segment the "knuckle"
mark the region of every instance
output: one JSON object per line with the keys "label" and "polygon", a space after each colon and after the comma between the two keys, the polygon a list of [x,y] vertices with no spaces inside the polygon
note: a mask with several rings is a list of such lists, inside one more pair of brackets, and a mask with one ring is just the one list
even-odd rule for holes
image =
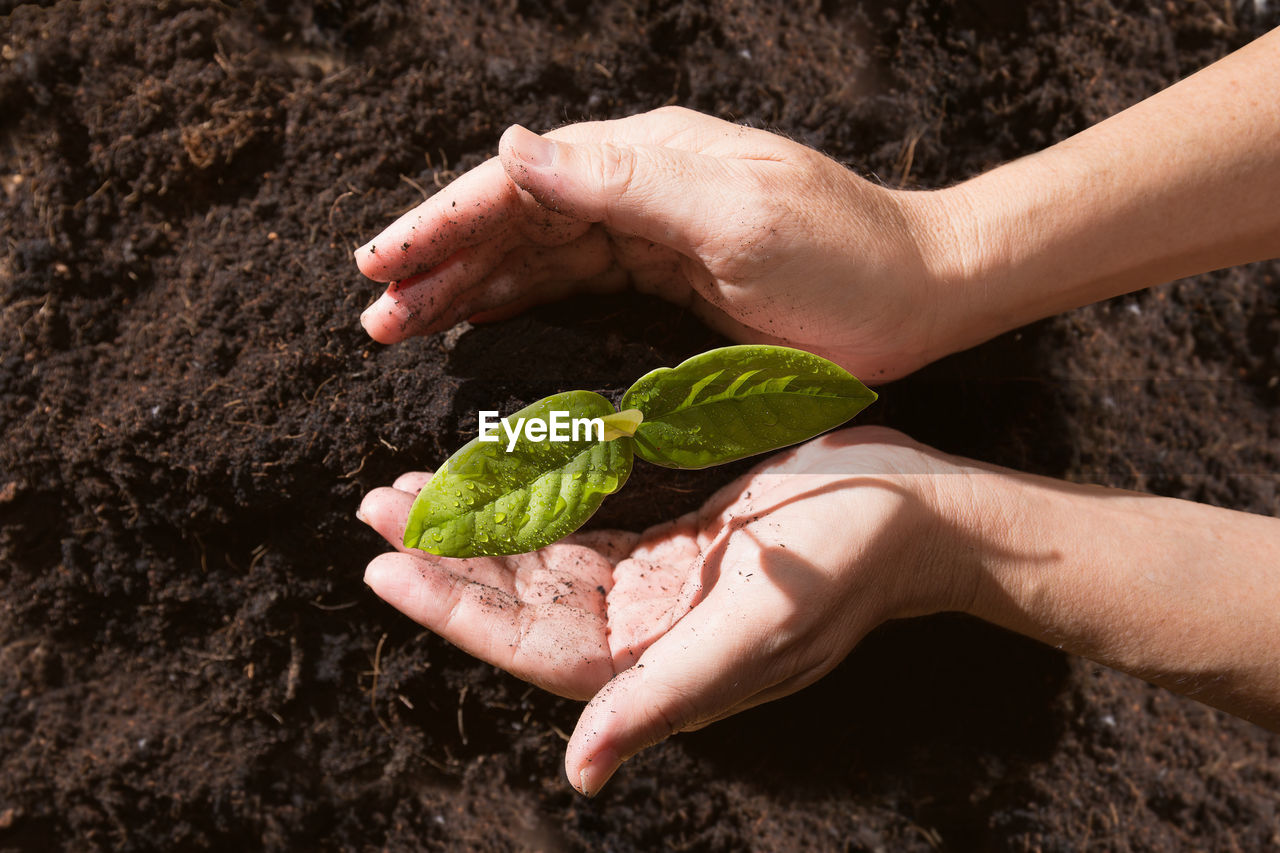
{"label": "knuckle", "polygon": [[688,730],[699,722],[699,716],[696,714],[694,704],[686,697],[673,691],[659,698],[653,707],[654,722],[658,741],[677,733]]}
{"label": "knuckle", "polygon": [[636,176],[636,152],[632,148],[613,145],[604,145],[598,166],[599,172],[598,177],[601,188],[610,200],[623,199],[631,190]]}
{"label": "knuckle", "polygon": [[676,105],[666,105],[652,110],[650,114],[656,116],[676,118],[683,118],[695,116],[699,114],[692,110],[682,106]]}
{"label": "knuckle", "polygon": [[674,685],[656,683],[646,677],[644,687],[650,698],[648,705],[650,721],[649,727],[651,746],[676,733],[686,730],[699,722],[699,715],[693,698]]}

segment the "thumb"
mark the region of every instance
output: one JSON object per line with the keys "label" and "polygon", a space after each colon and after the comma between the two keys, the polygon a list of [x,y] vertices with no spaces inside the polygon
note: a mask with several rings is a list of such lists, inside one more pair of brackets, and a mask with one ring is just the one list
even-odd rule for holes
{"label": "thumb", "polygon": [[616,231],[650,240],[692,256],[710,238],[709,225],[735,209],[735,197],[740,200],[739,207],[748,208],[741,178],[732,179],[732,163],[718,158],[665,146],[575,142],[539,136],[516,124],[505,132],[499,144],[499,156],[509,178],[543,206],[579,220],[600,222]]}
{"label": "thumb", "polygon": [[770,666],[760,666],[760,652],[765,640],[758,628],[752,628],[749,618],[730,626],[726,614],[711,606],[708,598],[647,649],[638,662],[609,681],[586,706],[570,739],[564,765],[571,784],[586,796],[595,796],[624,761],[675,733],[688,730],[719,717],[770,685]]}

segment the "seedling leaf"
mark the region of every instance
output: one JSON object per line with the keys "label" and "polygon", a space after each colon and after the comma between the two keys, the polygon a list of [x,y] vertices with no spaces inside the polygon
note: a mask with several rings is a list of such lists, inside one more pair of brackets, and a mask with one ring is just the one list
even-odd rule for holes
{"label": "seedling leaf", "polygon": [[[633,461],[633,440],[625,436],[615,440],[529,441],[522,432],[512,450],[508,451],[506,428],[498,432],[501,442],[481,442],[478,436],[444,462],[411,506],[403,545],[447,557],[498,556],[532,551],[552,543],[577,530],[596,510],[604,498],[625,484]],[[615,413],[610,401],[589,391],[572,391],[545,398],[503,419],[514,427],[520,418],[549,420],[551,411],[567,411],[571,418],[602,418]]]}
{"label": "seedling leaf", "polygon": [[675,468],[704,468],[801,442],[847,421],[876,399],[877,395],[841,367],[821,357],[795,349],[762,345],[722,347],[690,358],[674,368],[659,368],[640,378],[624,395],[620,408],[637,408],[644,416],[634,435],[636,453],[654,464]]}

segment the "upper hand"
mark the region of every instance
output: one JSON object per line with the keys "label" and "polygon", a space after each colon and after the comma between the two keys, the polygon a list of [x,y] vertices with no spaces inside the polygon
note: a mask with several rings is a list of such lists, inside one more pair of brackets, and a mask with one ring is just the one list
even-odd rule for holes
{"label": "upper hand", "polygon": [[[560,695],[590,700],[569,743],[565,768],[572,785],[595,795],[624,759],[678,731],[691,729],[795,691],[830,671],[870,629],[886,619],[947,609],[968,594],[963,573],[940,570],[934,546],[942,529],[932,477],[915,476],[953,469],[950,462],[888,429],[856,428],[827,436],[777,456],[716,494],[701,510],[643,533],[593,532],[577,535],[533,553],[504,558],[446,559],[411,550],[381,555],[369,564],[365,580],[386,601],[470,653]],[[393,544],[400,543],[409,506],[429,475],[411,474],[365,497],[360,514]]]}
{"label": "upper hand", "polygon": [[385,343],[445,329],[461,321],[498,319],[576,291],[613,291],[628,286],[688,307],[712,327],[740,342],[790,345],[823,355],[868,380],[887,380],[906,373],[949,350],[935,328],[931,249],[941,228],[933,221],[927,193],[897,193],[862,179],[832,160],[796,142],[679,108],[665,108],[624,119],[568,125],[540,137],[515,125],[502,136],[498,156],[466,174],[391,225],[355,254],[362,273],[391,286],[361,319],[372,338]]}

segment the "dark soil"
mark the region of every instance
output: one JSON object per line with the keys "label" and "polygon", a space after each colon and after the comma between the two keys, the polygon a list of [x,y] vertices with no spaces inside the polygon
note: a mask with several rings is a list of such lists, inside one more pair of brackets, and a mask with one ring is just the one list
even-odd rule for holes
{"label": "dark soil", "polygon": [[[487,849],[1260,850],[1280,842],[1280,737],[1161,690],[957,616],[886,625],[832,675],[806,692],[656,748],[631,762],[597,801],[576,796],[562,777],[563,738],[579,710],[459,653],[376,600],[360,582],[364,563],[385,546],[353,516],[361,493],[403,471],[436,464],[474,429],[476,408],[513,408],[556,389],[621,390],[640,372],[715,345],[715,338],[675,308],[635,298],[584,300],[492,326],[381,347],[366,340],[356,318],[378,289],[356,274],[349,252],[395,215],[490,154],[510,122],[540,128],[678,103],[791,135],[893,185],[940,186],[1042,147],[1156,91],[1278,23],[1249,2],[922,0],[907,3],[549,2],[258,1],[237,9],[216,2],[0,3],[0,425],[0,849]],[[1132,487],[1269,514],[1280,512],[1280,264],[1266,263],[1178,282],[1040,323],[892,384],[863,422],[884,422],[947,450],[1050,475]],[[692,507],[732,472],[646,476],[643,467],[598,523],[638,528]]]}

